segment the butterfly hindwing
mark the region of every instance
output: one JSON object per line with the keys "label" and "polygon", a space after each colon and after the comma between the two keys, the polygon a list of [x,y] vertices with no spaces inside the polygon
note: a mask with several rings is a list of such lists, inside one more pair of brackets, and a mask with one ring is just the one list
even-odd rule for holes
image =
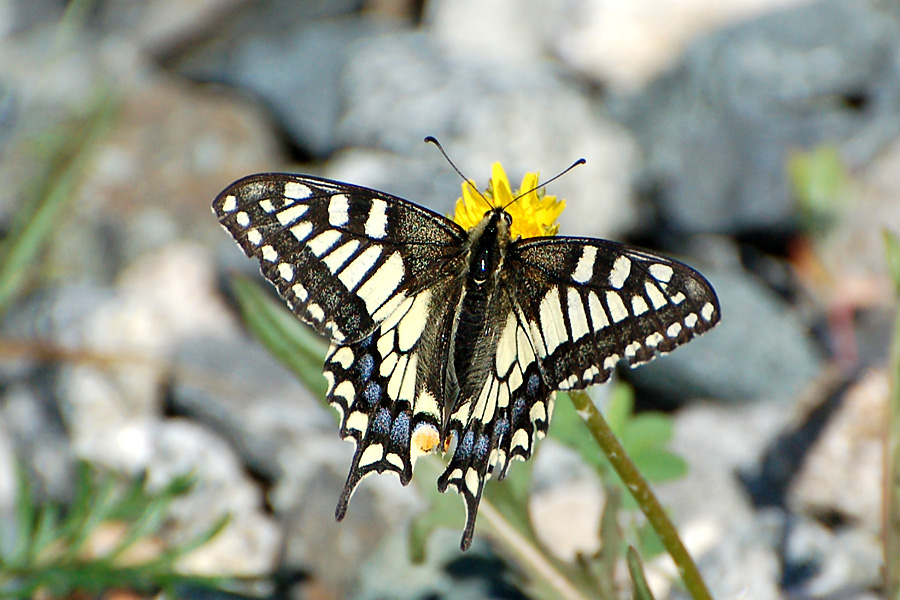
{"label": "butterfly hindwing", "polygon": [[443,318],[432,318],[436,304],[440,305],[451,292],[449,283],[443,281],[408,298],[366,338],[349,345],[332,344],[325,363],[325,375],[328,382],[328,400],[341,415],[341,437],[355,440],[356,448],[347,479],[336,510],[337,519],[342,519],[351,495],[360,481],[371,473],[396,472],[403,485],[409,484],[416,458],[436,449],[442,441],[441,428],[444,407],[442,394],[448,350],[449,330],[452,326],[452,313],[446,313]]}
{"label": "butterfly hindwing", "polygon": [[339,343],[356,341],[370,334],[377,323],[385,319],[406,299],[445,275],[434,267],[461,252],[465,232],[450,220],[406,201],[375,190],[308,176],[281,174],[258,174],[239,180],[223,191],[213,203],[213,209],[220,221],[248,255],[259,260],[262,273],[273,283],[295,313],[318,332]]}

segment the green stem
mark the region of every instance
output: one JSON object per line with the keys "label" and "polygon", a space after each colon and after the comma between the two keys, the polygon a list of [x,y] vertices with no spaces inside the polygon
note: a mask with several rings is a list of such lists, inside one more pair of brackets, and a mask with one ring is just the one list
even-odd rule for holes
{"label": "green stem", "polygon": [[886,598],[900,598],[900,311],[896,318],[889,365],[890,381],[889,412],[889,427],[887,445],[887,456],[884,479],[886,499],[884,505],[884,515],[885,525],[884,530],[885,578]]}
{"label": "green stem", "polygon": [[[886,598],[900,599],[900,311],[897,311],[888,367],[890,384],[888,438],[886,442],[886,456],[884,478],[884,488],[885,500],[883,509],[884,531],[883,535],[885,566],[884,573]],[[889,274],[895,286],[896,294],[900,297],[900,237],[886,229],[883,233]]]}
{"label": "green stem", "polygon": [[571,391],[569,395],[576,409],[607,458],[629,490],[672,558],[688,591],[694,600],[713,600],[696,566],[679,537],[677,531],[645,479],[630,458],[600,412],[586,393],[582,391]]}

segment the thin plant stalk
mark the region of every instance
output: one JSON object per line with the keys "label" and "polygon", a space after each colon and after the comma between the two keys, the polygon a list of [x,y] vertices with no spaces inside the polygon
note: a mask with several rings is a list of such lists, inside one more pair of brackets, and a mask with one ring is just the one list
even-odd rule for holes
{"label": "thin plant stalk", "polygon": [[[890,394],[889,399],[889,422],[886,443],[886,456],[884,478],[884,501],[883,508],[884,530],[884,554],[885,566],[884,573],[886,598],[900,599],[900,310],[897,311],[889,363]],[[895,286],[895,294],[900,297],[900,237],[886,229],[883,233],[889,274]]]}
{"label": "thin plant stalk", "polygon": [[712,597],[702,578],[696,565],[684,546],[674,526],[643,476],[628,455],[602,415],[585,391],[572,391],[569,395],[576,409],[607,458],[635,499],[644,514],[656,532],[675,564],[686,588],[694,600],[712,600]]}

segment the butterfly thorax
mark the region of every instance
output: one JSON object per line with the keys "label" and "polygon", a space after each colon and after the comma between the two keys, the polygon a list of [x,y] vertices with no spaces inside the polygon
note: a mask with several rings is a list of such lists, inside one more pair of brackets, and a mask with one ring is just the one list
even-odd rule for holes
{"label": "butterfly thorax", "polygon": [[497,335],[490,320],[485,318],[486,311],[495,299],[507,247],[511,240],[509,230],[511,219],[508,213],[499,208],[486,213],[483,220],[468,232],[467,265],[465,281],[457,315],[453,352],[454,370],[464,398],[467,390],[481,383],[482,377],[477,368],[486,363],[480,356],[476,356],[478,348],[486,346],[478,341]]}

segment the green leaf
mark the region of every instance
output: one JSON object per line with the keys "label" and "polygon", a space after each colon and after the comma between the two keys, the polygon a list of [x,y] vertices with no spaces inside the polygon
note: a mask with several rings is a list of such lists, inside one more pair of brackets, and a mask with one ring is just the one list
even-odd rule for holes
{"label": "green leaf", "polygon": [[35,505],[33,485],[26,469],[22,464],[17,462],[16,467],[17,482],[16,515],[15,523],[16,533],[16,541],[5,562],[14,566],[29,562],[33,557],[32,531],[34,526],[37,509]]}
{"label": "green leaf", "polygon": [[307,388],[324,401],[327,388],[322,372],[327,346],[324,340],[289,311],[283,303],[276,300],[257,284],[245,277],[237,276],[232,279],[233,290],[241,311],[242,317],[248,328],[273,355],[277,359],[294,373]]}
{"label": "green leaf", "polygon": [[534,462],[531,460],[523,463],[518,461],[511,466],[504,480],[496,483],[492,480],[486,483],[483,496],[500,512],[509,523],[515,527],[522,536],[534,542],[535,538],[531,523],[529,507],[529,500]]}
{"label": "green leaf", "polygon": [[629,545],[626,555],[626,560],[633,587],[633,596],[634,600],[654,600],[652,593],[646,581],[640,557],[635,549]]}
{"label": "green leaf", "polygon": [[838,147],[833,144],[824,144],[807,151],[793,153],[787,162],[788,177],[794,195],[797,199],[800,217],[806,229],[814,231],[827,228],[842,209],[846,196],[848,176]]}
{"label": "green leaf", "polygon": [[605,485],[605,501],[601,515],[600,526],[600,536],[601,544],[599,552],[591,563],[586,565],[594,577],[596,586],[600,592],[600,596],[605,599],[618,597],[615,591],[616,571],[619,562],[621,549],[624,544],[619,522],[621,507],[622,492],[619,487],[611,485]]}
{"label": "green leaf", "polygon": [[651,558],[661,555],[665,552],[665,547],[657,533],[649,522],[644,522],[637,530],[637,539],[640,547],[644,555]]}
{"label": "green leaf", "polygon": [[626,384],[617,381],[613,386],[606,410],[603,411],[610,428],[620,440],[627,424],[633,413],[634,407],[634,393],[632,388]]}
{"label": "green leaf", "polygon": [[688,471],[688,465],[683,458],[663,448],[646,448],[640,451],[631,454],[632,459],[647,480],[657,483],[675,480],[684,477]]}
{"label": "green leaf", "polygon": [[673,431],[673,424],[671,418],[661,413],[642,413],[631,418],[619,436],[623,445],[630,454],[635,454],[651,448],[663,447],[670,441]]}
{"label": "green leaf", "polygon": [[411,523],[409,531],[409,539],[410,559],[412,563],[417,564],[423,561],[426,555],[427,542],[434,530],[439,527],[450,527],[462,530],[465,520],[465,511],[462,502],[452,493],[440,493],[434,483],[443,471],[443,463],[437,456],[429,455],[420,458],[416,463],[416,473],[413,479],[423,497],[428,503],[428,508],[414,517]]}

